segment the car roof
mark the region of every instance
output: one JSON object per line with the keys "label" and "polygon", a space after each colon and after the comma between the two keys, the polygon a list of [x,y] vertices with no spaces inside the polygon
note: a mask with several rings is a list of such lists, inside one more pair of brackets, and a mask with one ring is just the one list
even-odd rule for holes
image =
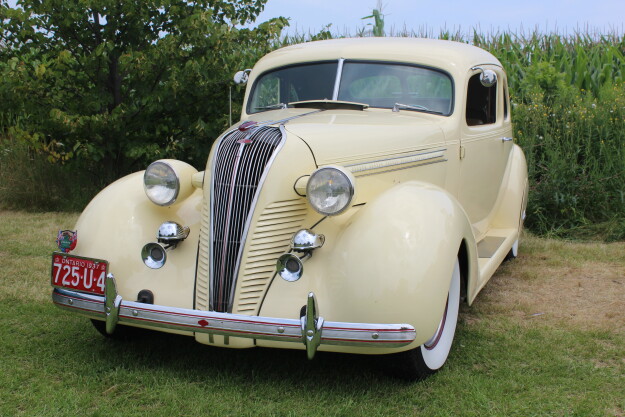
{"label": "car roof", "polygon": [[500,62],[490,53],[480,48],[464,43],[442,40],[415,38],[373,37],[364,38],[348,38],[318,41],[293,45],[279,49],[268,54],[260,60],[254,68],[252,79],[269,69],[298,63],[328,60],[347,59],[384,61],[410,63],[438,68],[448,72],[455,78],[463,74],[472,66],[489,64],[501,66]]}

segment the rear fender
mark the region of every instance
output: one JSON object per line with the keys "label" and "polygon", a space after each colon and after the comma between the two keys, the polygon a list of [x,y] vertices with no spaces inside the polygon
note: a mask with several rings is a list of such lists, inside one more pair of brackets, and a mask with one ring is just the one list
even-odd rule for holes
{"label": "rear fender", "polygon": [[501,192],[502,197],[497,208],[496,214],[493,220],[492,228],[518,228],[520,233],[523,220],[523,214],[526,208],[528,189],[527,162],[524,154],[520,147],[515,144],[511,154],[509,166],[506,181],[502,186]]}

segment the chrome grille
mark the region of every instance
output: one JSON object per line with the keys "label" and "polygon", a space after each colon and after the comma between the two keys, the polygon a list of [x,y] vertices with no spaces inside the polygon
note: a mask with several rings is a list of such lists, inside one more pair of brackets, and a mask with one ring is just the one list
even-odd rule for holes
{"label": "chrome grille", "polygon": [[209,310],[221,312],[231,312],[237,273],[244,244],[258,191],[261,185],[267,168],[282,142],[283,136],[279,128],[265,126],[244,131],[235,130],[222,138],[215,153],[213,168],[211,195],[210,295]]}

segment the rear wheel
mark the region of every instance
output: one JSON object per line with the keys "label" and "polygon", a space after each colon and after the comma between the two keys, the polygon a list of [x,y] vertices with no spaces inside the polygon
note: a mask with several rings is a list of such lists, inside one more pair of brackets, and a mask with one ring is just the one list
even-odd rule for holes
{"label": "rear wheel", "polygon": [[518,254],[518,250],[519,240],[517,239],[513,244],[510,250],[504,259],[504,261],[507,261],[512,260],[516,258]]}
{"label": "rear wheel", "polygon": [[443,316],[436,331],[432,337],[422,345],[414,349],[396,354],[392,356],[392,367],[395,374],[403,379],[414,380],[423,379],[434,373],[444,365],[451,349],[455,333],[458,316],[460,299],[460,269],[458,260],[456,260],[454,267],[450,286]]}

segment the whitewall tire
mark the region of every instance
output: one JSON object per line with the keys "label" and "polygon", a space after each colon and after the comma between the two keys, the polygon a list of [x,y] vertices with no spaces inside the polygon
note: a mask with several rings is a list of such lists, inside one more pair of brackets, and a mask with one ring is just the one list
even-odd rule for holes
{"label": "whitewall tire", "polygon": [[392,372],[403,379],[414,380],[423,379],[439,370],[445,363],[450,352],[452,346],[456,328],[459,310],[460,299],[461,277],[459,263],[457,259],[453,269],[449,291],[443,316],[436,331],[432,337],[422,345],[414,349],[393,355],[393,361],[390,365]]}
{"label": "whitewall tire", "polygon": [[424,362],[429,370],[437,370],[442,367],[446,360],[451,349],[455,333],[459,310],[460,290],[460,272],[458,260],[456,261],[453,272],[445,312],[437,330],[430,340],[419,347]]}

